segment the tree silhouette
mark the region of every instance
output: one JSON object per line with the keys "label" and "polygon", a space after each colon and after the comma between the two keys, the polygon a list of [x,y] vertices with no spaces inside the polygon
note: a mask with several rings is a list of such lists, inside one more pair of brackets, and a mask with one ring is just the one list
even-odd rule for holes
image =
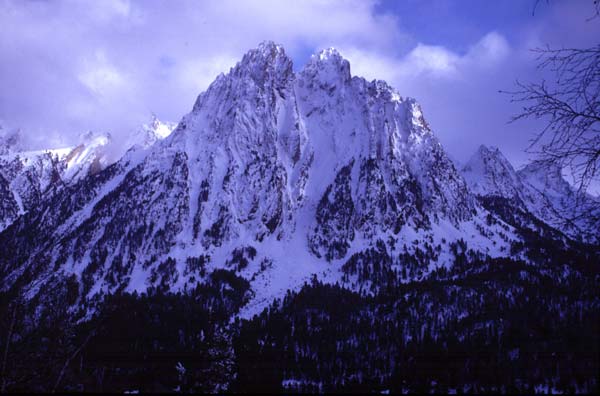
{"label": "tree silhouette", "polygon": [[[587,48],[565,48],[555,49],[548,46],[531,50],[537,55],[537,70],[548,72],[551,78],[535,82],[516,82],[516,90],[503,92],[512,95],[511,101],[523,104],[522,111],[512,117],[511,122],[526,119],[539,119],[544,121],[544,127],[532,138],[526,151],[536,156],[536,162],[543,166],[567,169],[570,173],[577,188],[577,203],[569,213],[563,213],[569,223],[581,218],[591,219],[600,226],[600,201],[590,205],[590,200],[584,199],[590,185],[600,182],[600,44]],[[600,15],[600,2],[596,0],[592,2],[594,14],[588,19],[588,23]]]}

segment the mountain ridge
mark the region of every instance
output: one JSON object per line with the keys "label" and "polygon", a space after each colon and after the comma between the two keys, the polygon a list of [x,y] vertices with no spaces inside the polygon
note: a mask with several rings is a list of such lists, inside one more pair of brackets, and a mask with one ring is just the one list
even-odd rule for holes
{"label": "mountain ridge", "polygon": [[[530,166],[517,172],[498,150],[482,146],[465,167],[457,167],[443,149],[415,100],[404,97],[382,80],[367,81],[350,73],[350,64],[331,48],[317,54],[297,73],[283,47],[268,42],[249,52],[226,74],[219,75],[174,128],[159,133],[157,120],[122,139],[135,142],[117,162],[107,161],[107,136],[88,136],[87,146],[65,152],[62,160],[44,152],[29,156],[36,161],[45,154],[47,174],[57,178],[44,189],[26,189],[36,200],[14,216],[0,234],[0,314],[4,321],[2,386],[10,392],[48,391],[114,393],[161,392],[378,392],[385,393],[584,392],[598,390],[599,249],[574,229],[561,226],[560,211],[577,197],[556,171]],[[12,197],[14,184],[5,180],[5,166],[0,167],[0,216],[5,197]],[[62,181],[70,160],[88,166],[72,168],[73,179]],[[17,178],[29,173],[19,167]]]}
{"label": "mountain ridge", "polygon": [[[78,144],[71,147],[30,150],[22,143],[19,130],[4,136],[0,135],[0,183],[3,190],[0,199],[0,213],[4,214],[0,219],[0,231],[6,227],[20,215],[39,204],[44,194],[52,194],[55,189],[64,184],[73,184],[85,177],[99,172],[115,162],[113,151],[122,150],[116,148],[117,144],[108,133],[104,134],[89,132],[80,135]],[[145,149],[160,139],[168,136],[175,125],[160,122],[154,115],[150,124],[144,124],[127,139],[124,146],[134,150]]]}
{"label": "mountain ridge", "polygon": [[[206,280],[207,272],[232,268],[242,251],[255,253],[234,271],[251,282],[253,299],[242,312],[250,316],[287,290],[299,287],[314,275],[334,283],[343,280],[356,289],[373,282],[356,274],[372,265],[377,256],[386,256],[386,270],[396,274],[410,268],[405,281],[419,279],[438,268],[453,266],[452,244],[466,239],[474,251],[481,255],[506,256],[512,242],[521,239],[515,228],[482,206],[429,127],[416,100],[403,98],[384,81],[368,81],[350,74],[350,64],[333,48],[312,56],[306,66],[296,73],[283,47],[267,41],[248,53],[228,73],[219,75],[167,137],[142,150],[129,151],[121,160],[60,190],[41,205],[43,209],[27,213],[0,234],[0,243],[10,246],[0,257],[0,273],[5,289],[21,287],[30,298],[61,277],[75,276],[79,285],[79,304],[121,290],[142,292],[153,286],[168,290],[184,290]],[[407,256],[425,254],[414,264]],[[351,259],[364,268],[346,265]]]}
{"label": "mountain ridge", "polygon": [[557,167],[542,166],[534,162],[528,164],[516,171],[498,148],[481,145],[466,164],[462,167],[461,171],[472,191],[479,196],[488,197],[501,197],[507,199],[520,209],[525,209],[541,221],[575,239],[598,244],[597,221],[593,218],[600,218],[598,198],[579,192],[574,188],[563,178],[561,169]]}

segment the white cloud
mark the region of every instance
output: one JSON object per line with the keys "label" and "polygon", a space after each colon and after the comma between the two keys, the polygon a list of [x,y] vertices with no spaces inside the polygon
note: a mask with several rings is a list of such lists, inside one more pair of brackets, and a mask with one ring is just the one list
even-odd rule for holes
{"label": "white cloud", "polygon": [[[92,16],[101,22],[107,22],[114,18],[126,18],[130,15],[131,5],[128,0],[102,0],[98,1],[92,1],[85,4],[86,7],[89,7],[89,11]],[[81,6],[81,1],[78,5],[76,1],[72,1],[72,6]]]}
{"label": "white cloud", "polygon": [[[126,133],[154,112],[160,117],[176,121],[191,108],[197,95],[221,72],[227,72],[244,53],[265,39],[280,42],[292,56],[330,46],[352,44],[375,51],[384,51],[396,47],[406,38],[397,26],[394,16],[374,12],[375,0],[285,2],[270,0],[239,1],[235,0],[203,1],[188,0],[131,2],[126,0],[31,2],[6,0],[0,3],[0,23],[3,27],[0,37],[0,107],[0,116],[26,130],[42,128],[58,130],[65,136],[77,137],[82,130],[110,130],[113,134]],[[42,91],[45,95],[31,95]]]}
{"label": "white cloud", "polygon": [[[516,134],[524,136],[518,143],[522,148],[527,138],[522,126],[505,126],[511,112],[508,98],[497,94],[498,89],[510,89],[515,78],[539,78],[527,49],[534,43],[544,44],[548,42],[568,45],[583,39],[594,41],[598,24],[582,23],[588,15],[588,3],[560,2],[551,6],[557,10],[548,17],[531,18],[531,29],[505,31],[504,26],[489,26],[500,30],[474,38],[471,46],[459,51],[444,42],[423,42],[418,31],[404,32],[398,14],[385,13],[375,0],[325,0],[291,1],[269,0],[182,0],[172,1],[150,0],[137,1],[119,0],[57,0],[52,2],[11,0],[0,0],[0,115],[8,124],[32,131],[32,135],[48,140],[50,129],[61,143],[67,143],[86,130],[109,131],[114,135],[128,132],[154,112],[161,118],[176,121],[191,108],[197,96],[221,72],[226,72],[248,50],[265,39],[282,43],[291,56],[298,60],[307,59],[311,52],[334,45],[351,62],[352,73],[371,79],[386,79],[403,95],[415,97],[422,102],[425,115],[449,148],[455,152],[472,143],[501,144],[492,140],[517,141]],[[426,2],[418,15],[402,14],[403,21],[416,17],[429,21],[430,11]],[[521,46],[508,41],[505,36],[522,40]],[[480,27],[465,26],[465,31],[481,32]]]}
{"label": "white cloud", "polygon": [[458,73],[458,66],[462,58],[441,46],[434,46],[418,44],[408,55],[405,59],[401,60],[398,70],[402,74],[410,76],[425,74],[430,74],[434,76],[439,76],[443,77],[454,76]]}
{"label": "white cloud", "polygon": [[459,80],[471,76],[475,69],[490,68],[499,66],[509,57],[511,50],[506,39],[501,35],[495,32],[490,32],[478,41],[464,54],[458,54],[442,46],[427,45],[420,42],[404,56],[395,57],[372,51],[366,51],[353,47],[341,49],[343,55],[348,58],[352,66],[352,73],[370,79],[384,79],[394,83],[399,86],[404,85],[406,79],[425,78]]}
{"label": "white cloud", "polygon": [[496,32],[491,32],[487,34],[474,45],[470,49],[465,58],[465,62],[472,65],[483,67],[492,67],[497,65],[509,57],[511,52],[511,49],[506,39],[500,34]]}
{"label": "white cloud", "polygon": [[188,89],[192,88],[195,92],[199,93],[208,87],[220,73],[226,72],[235,65],[238,60],[236,57],[223,54],[215,56],[209,58],[205,57],[186,60],[177,68],[177,74],[178,84],[184,89]]}
{"label": "white cloud", "polygon": [[126,86],[126,79],[118,69],[108,61],[103,50],[99,50],[90,58],[85,58],[82,63],[81,70],[78,76],[79,81],[83,84],[100,100],[109,98],[112,95],[120,95]]}

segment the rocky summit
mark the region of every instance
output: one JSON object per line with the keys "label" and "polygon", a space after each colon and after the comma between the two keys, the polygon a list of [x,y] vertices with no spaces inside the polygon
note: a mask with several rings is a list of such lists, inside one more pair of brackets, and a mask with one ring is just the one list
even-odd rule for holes
{"label": "rocky summit", "polygon": [[[296,334],[300,322],[317,323],[337,311],[330,303],[337,300],[350,316],[338,319],[365,329],[365,320],[382,320],[372,330],[385,334],[388,318],[400,341],[354,357],[373,363],[359,375],[355,366],[344,366],[348,375],[336,376],[334,368],[318,375],[300,365],[275,375],[277,386],[290,390],[339,390],[367,379],[371,389],[402,391],[407,382],[390,382],[404,364],[391,355],[384,363],[374,351],[401,351],[417,342],[431,346],[445,331],[471,335],[483,328],[493,338],[513,328],[491,325],[484,310],[494,305],[510,311],[513,304],[525,304],[523,281],[538,285],[542,273],[559,283],[581,269],[565,269],[576,256],[577,265],[594,259],[598,234],[584,220],[562,228],[563,213],[579,196],[557,172],[545,176],[533,165],[517,172],[498,150],[482,146],[466,165],[459,168],[451,161],[425,119],[424,112],[414,99],[404,97],[385,82],[352,76],[350,63],[331,47],[313,56],[298,73],[282,46],[267,41],[247,53],[228,73],[219,75],[176,126],[163,128],[157,120],[134,134],[136,144],[115,162],[105,157],[106,138],[89,138],[80,146],[66,150],[20,154],[7,147],[0,158],[0,290],[11,299],[32,303],[32,324],[56,300],[77,323],[111,323],[123,307],[139,313],[128,296],[178,296],[200,310],[181,314],[200,323],[195,331],[180,326],[167,331],[201,344],[206,336],[219,353],[223,362],[236,356],[239,371],[216,374],[214,366],[197,369],[212,376],[204,391],[235,390],[235,382],[260,391],[257,362],[269,354],[251,334],[273,334],[273,348],[289,351],[297,359],[316,346],[310,343],[287,345],[281,334]],[[108,388],[93,386],[88,377],[77,380],[84,389],[126,391],[118,384]],[[582,313],[599,301],[588,296],[576,299]],[[280,312],[284,332],[275,333],[270,312]],[[340,352],[358,339],[356,334],[334,343]],[[322,316],[294,316],[294,305],[306,313],[316,309]],[[103,347],[85,347],[90,360],[98,357]],[[514,346],[501,354],[518,360],[520,350]],[[175,304],[164,312],[175,315],[183,306]],[[232,352],[235,341],[247,346]],[[387,296],[379,306],[377,296]],[[301,337],[315,338],[312,331]]]}
{"label": "rocky summit", "polygon": [[[335,279],[350,255],[360,254],[382,240],[387,252],[397,248],[413,250],[413,241],[424,238],[453,240],[462,237],[464,227],[474,228],[486,216],[425,120],[420,106],[412,99],[402,97],[386,83],[351,76],[349,63],[333,48],[314,55],[302,70],[294,74],[292,62],[281,46],[265,42],[250,52],[227,74],[219,76],[197,100],[191,112],[182,119],[171,135],[143,152],[128,153],[117,163],[76,183],[65,186],[17,220],[1,237],[6,246],[0,267],[5,289],[23,281],[26,294],[33,297],[43,284],[74,273],[82,285],[81,300],[119,290],[142,291],[157,284],[170,290],[181,290],[202,278],[188,263],[191,258],[206,257],[207,269],[226,268],[234,252],[250,247],[258,252],[241,274],[247,279],[255,278],[254,292],[267,300],[301,284],[315,273]],[[498,254],[497,249],[490,249],[489,237],[478,235],[475,242],[483,251]],[[451,264],[440,258],[429,263],[424,272]],[[394,257],[390,265],[401,270],[403,263]],[[268,261],[269,270],[261,270]]]}

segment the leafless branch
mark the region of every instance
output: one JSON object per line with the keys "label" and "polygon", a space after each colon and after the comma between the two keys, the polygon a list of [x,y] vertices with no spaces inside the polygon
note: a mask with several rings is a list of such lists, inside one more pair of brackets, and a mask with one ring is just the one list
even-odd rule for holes
{"label": "leafless branch", "polygon": [[8,359],[9,348],[13,335],[14,328],[16,320],[16,317],[18,304],[16,301],[13,306],[11,319],[8,331],[6,338],[5,345],[2,362],[1,374],[2,380],[2,384],[0,388],[0,393],[4,393],[6,390],[7,382],[6,373],[7,357]]}
{"label": "leafless branch", "polygon": [[70,364],[73,359],[77,357],[77,356],[95,334],[95,330],[91,330],[82,343],[66,360],[59,374],[52,390],[52,393],[55,393],[57,389],[61,382],[66,370]]}
{"label": "leafless branch", "polygon": [[545,81],[530,83],[516,82],[517,91],[508,92],[512,97],[512,102],[524,103],[521,112],[513,117],[511,122],[527,118],[542,119],[547,121],[544,127],[530,142],[528,151],[537,156],[539,163],[558,165],[562,168],[568,167],[574,178],[579,191],[584,193],[592,182],[598,179],[600,169],[600,45],[586,49],[565,48],[556,50],[548,47],[533,50],[538,56],[538,68],[551,71],[555,77],[554,81]]}
{"label": "leafless branch", "polygon": [[[516,81],[516,91],[503,92],[511,95],[511,102],[523,104],[521,112],[512,117],[511,122],[526,119],[544,120],[544,127],[534,135],[526,151],[535,155],[537,164],[569,170],[576,188],[576,203],[570,215],[569,221],[572,225],[574,221],[585,217],[590,220],[600,212],[600,205],[582,205],[591,184],[600,181],[600,45],[589,48],[571,48],[553,49],[549,47],[532,49],[537,56],[538,70],[548,72],[551,79],[525,83]],[[598,15],[600,4],[595,2],[595,10]],[[600,218],[595,222],[600,225]]]}
{"label": "leafless branch", "polygon": [[[590,17],[585,20],[588,21],[588,22],[600,16],[600,0],[592,0],[593,8],[593,12],[594,12]],[[532,16],[534,16],[539,4],[540,4],[541,0],[535,0],[534,3],[532,11]],[[551,2],[549,0],[545,0],[545,3],[548,4]]]}

